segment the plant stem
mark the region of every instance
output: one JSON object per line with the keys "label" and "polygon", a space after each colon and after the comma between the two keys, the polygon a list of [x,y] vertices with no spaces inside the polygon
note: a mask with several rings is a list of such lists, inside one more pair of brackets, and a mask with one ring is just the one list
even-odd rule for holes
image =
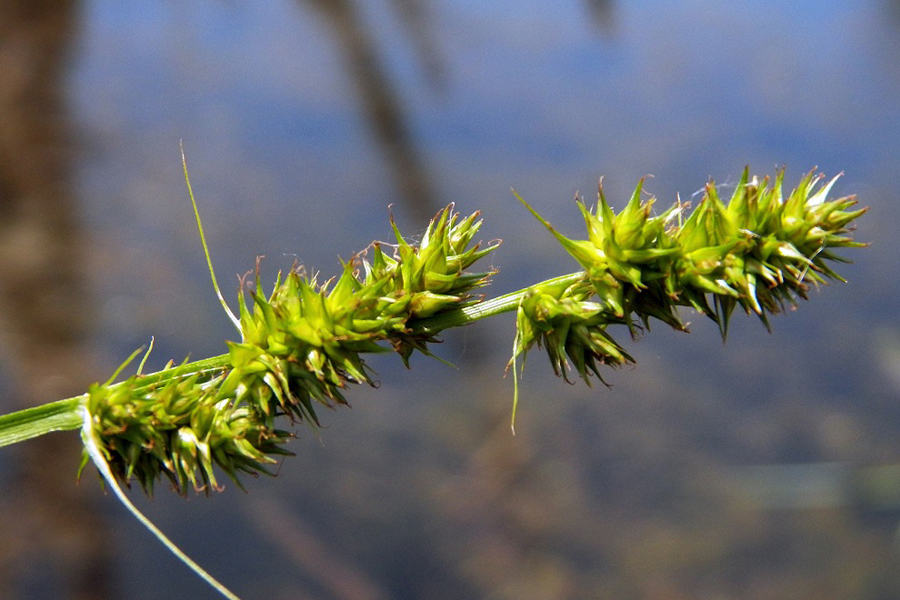
{"label": "plant stem", "polygon": [[[77,396],[18,411],[0,416],[0,447],[17,443],[56,431],[77,430],[82,426],[83,419],[78,409],[86,402],[87,394]],[[446,329],[470,324],[482,319],[515,310],[523,296],[529,291],[529,287],[436,316],[409,323],[413,330],[429,333],[437,333]],[[229,354],[224,354],[168,368],[154,373],[141,376],[135,388],[138,391],[151,388],[170,380],[205,372],[222,370],[229,367]],[[583,272],[577,272],[547,280],[538,285],[549,283],[575,282],[583,276]]]}
{"label": "plant stem", "polygon": [[24,441],[54,431],[71,430],[78,429],[81,425],[78,409],[86,396],[82,395],[26,409],[0,416],[0,447]]}
{"label": "plant stem", "polygon": [[533,286],[563,283],[574,283],[584,277],[584,272],[582,271],[553,278],[516,291],[469,306],[410,323],[411,328],[417,331],[436,333],[449,328],[466,325],[482,319],[515,310],[518,306],[520,301]]}

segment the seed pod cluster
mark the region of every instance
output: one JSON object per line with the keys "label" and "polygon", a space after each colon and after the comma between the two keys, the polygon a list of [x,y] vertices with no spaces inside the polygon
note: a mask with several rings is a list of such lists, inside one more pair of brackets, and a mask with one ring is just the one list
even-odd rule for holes
{"label": "seed pod cluster", "polygon": [[[721,201],[716,185],[710,181],[697,208],[685,218],[688,206],[679,202],[657,216],[650,213],[654,199],[641,199],[641,181],[624,209],[616,215],[599,189],[597,208],[592,212],[579,199],[578,204],[587,225],[588,240],[572,240],[562,235],[526,203],[522,201],[584,269],[584,280],[561,290],[543,283],[533,288],[519,306],[518,329],[514,358],[536,344],[547,347],[555,373],[564,373],[567,364],[561,349],[574,362],[577,373],[587,381],[588,372],[596,373],[595,365],[605,363],[617,367],[630,359],[605,331],[606,324],[626,323],[632,334],[655,318],[681,331],[686,329],[679,315],[679,307],[690,307],[716,321],[724,338],[733,309],[739,305],[747,314],[756,314],[768,329],[770,316],[806,297],[810,286],[842,278],[830,268],[828,261],[844,261],[833,249],[865,246],[851,238],[848,225],[866,210],[853,210],[855,196],[826,200],[837,177],[823,184],[823,176],[809,172],[787,198],[782,196],[783,169],[774,180],[751,178],[746,168],[728,204]],[[587,284],[592,293],[584,293]]]}
{"label": "seed pod cluster", "polygon": [[91,387],[84,403],[99,449],[119,480],[137,480],[148,494],[161,476],[168,478],[177,492],[218,489],[217,467],[238,483],[239,474],[264,472],[281,455],[291,434],[275,426],[279,417],[318,426],[317,408],[345,405],[344,392],[350,383],[375,383],[363,355],[394,350],[408,367],[413,352],[431,355],[429,346],[443,328],[462,324],[491,303],[498,304],[478,318],[517,308],[517,332],[511,364],[536,344],[546,349],[555,374],[566,377],[571,362],[581,379],[601,378],[601,365],[620,366],[634,361],[607,331],[608,325],[625,324],[633,335],[656,319],[684,331],[679,309],[694,308],[717,322],[724,337],[730,316],[737,305],[769,326],[768,317],[807,295],[810,286],[841,278],[828,263],[843,260],[834,249],[863,246],[851,238],[849,224],[865,211],[853,209],[855,198],[826,199],[834,182],[809,173],[786,199],[782,196],[783,170],[773,180],[750,178],[746,169],[729,202],[724,204],[712,182],[693,213],[680,201],[659,215],[652,212],[653,199],[641,198],[641,182],[622,212],[615,214],[600,191],[595,211],[578,202],[587,227],[587,240],[569,240],[528,207],[584,269],[484,303],[473,291],[487,284],[494,271],[468,272],[469,267],[495,249],[499,241],[482,248],[472,242],[481,224],[477,213],[461,220],[451,205],[437,214],[416,244],[403,237],[392,219],[396,244],[375,243],[343,264],[341,275],[321,284],[298,266],[278,277],[270,295],[264,294],[258,278],[239,295],[240,342],[229,342],[227,355]]}
{"label": "seed pod cluster", "polygon": [[567,380],[568,360],[572,361],[579,376],[590,385],[590,374],[596,375],[603,382],[599,367],[604,364],[615,367],[634,362],[632,358],[605,330],[611,323],[609,311],[604,303],[589,301],[595,293],[587,279],[572,283],[563,282],[537,286],[529,290],[520,302],[517,313],[517,335],[514,353],[517,356],[535,343],[546,349],[555,374]]}
{"label": "seed pod cluster", "polygon": [[279,415],[318,426],[316,407],[347,404],[342,391],[351,383],[374,383],[362,354],[395,350],[406,364],[415,350],[429,355],[428,344],[436,341],[434,333],[416,333],[409,324],[481,300],[471,292],[487,283],[494,271],[471,273],[466,269],[496,248],[499,241],[482,248],[471,243],[481,224],[477,213],[461,220],[451,205],[436,215],[417,244],[408,242],[393,223],[397,241],[392,257],[383,250],[388,244],[373,243],[371,262],[361,253],[343,265],[342,275],[320,284],[298,267],[278,278],[270,295],[264,295],[257,274],[256,285],[239,296],[239,317],[242,341],[228,343],[227,366],[179,378],[176,368],[146,377],[135,375],[118,384],[95,384],[90,390],[86,405],[102,448],[116,476],[126,483],[134,478],[150,494],[158,477],[165,475],[179,493],[186,494],[189,486],[208,492],[218,486],[213,469],[215,465],[236,481],[240,472],[265,472],[277,455],[290,454],[281,447],[291,434],[274,426]]}
{"label": "seed pod cluster", "polygon": [[331,407],[347,403],[341,391],[350,383],[373,382],[361,354],[388,351],[380,342],[388,342],[406,363],[414,350],[429,354],[427,343],[435,341],[434,335],[422,336],[409,327],[410,322],[460,307],[474,300],[470,291],[486,284],[493,272],[469,273],[466,269],[497,247],[497,243],[482,249],[468,246],[481,224],[476,213],[461,221],[450,206],[438,214],[430,224],[418,244],[409,244],[393,224],[397,242],[393,256],[387,256],[379,242],[372,245],[372,262],[359,255],[345,264],[341,277],[320,285],[295,268],[277,283],[270,297],[263,296],[258,283],[251,295],[254,304],[252,313],[241,297],[240,314],[243,342],[229,344],[232,369],[222,384],[220,394],[234,395],[237,402],[246,402],[266,416],[277,412],[317,425],[316,405]]}
{"label": "seed pod cluster", "polygon": [[[238,473],[268,473],[266,466],[276,462],[275,456],[291,454],[281,447],[290,436],[289,432],[275,428],[271,419],[261,418],[252,407],[236,404],[230,398],[218,399],[218,389],[226,372],[223,368],[181,377],[177,368],[171,367],[149,378],[136,374],[117,384],[95,384],[90,387],[85,407],[91,416],[100,446],[113,473],[125,484],[135,479],[148,495],[152,495],[155,482],[164,475],[182,496],[192,487],[198,490],[220,489],[212,465],[216,465],[240,486]],[[82,459],[82,469],[90,459],[86,450]]]}

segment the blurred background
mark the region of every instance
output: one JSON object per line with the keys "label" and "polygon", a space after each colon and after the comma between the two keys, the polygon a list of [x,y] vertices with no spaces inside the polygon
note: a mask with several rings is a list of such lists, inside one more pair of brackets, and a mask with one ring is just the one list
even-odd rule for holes
{"label": "blurred background", "polygon": [[[511,195],[512,186],[565,233],[580,237],[584,229],[572,199],[578,190],[592,202],[600,175],[612,205],[621,208],[642,175],[661,206],[690,197],[709,179],[734,185],[745,164],[762,176],[785,164],[790,187],[809,169],[845,174],[834,189],[871,207],[855,235],[873,246],[844,254],[858,263],[838,269],[850,281],[817,291],[796,312],[774,319],[771,335],[754,319],[736,318],[724,347],[714,324],[694,315],[689,336],[657,327],[629,349],[638,365],[609,375],[612,389],[564,384],[537,353],[526,368],[515,438],[509,430],[513,383],[503,375],[515,331],[511,315],[447,333],[439,353],[459,370],[416,356],[410,372],[392,355],[372,359],[381,387],[351,390],[352,408],[325,414],[320,437],[302,428],[276,478],[247,479],[247,495],[231,484],[221,495],[181,499],[160,485],[155,498],[132,497],[184,549],[238,594],[249,599],[900,598],[900,322],[898,318],[897,183],[900,123],[900,3],[887,0],[722,3],[596,0],[493,2],[409,0],[190,0],[1,0],[0,5],[0,408],[4,412],[81,393],[91,381],[104,380],[131,351],[157,338],[148,368],[222,353],[235,334],[212,292],[181,172],[179,140],[183,141],[219,280],[232,300],[241,275],[263,254],[263,281],[298,261],[326,276],[373,239],[390,240],[389,209],[405,232],[421,231],[432,213],[451,201],[463,212],[484,211],[483,240],[504,239],[492,260],[501,271],[488,293],[498,295],[578,267]],[[0,598],[214,598],[213,592],[164,550],[100,485],[91,468],[76,486],[80,441],[69,432],[2,449],[0,468]]]}

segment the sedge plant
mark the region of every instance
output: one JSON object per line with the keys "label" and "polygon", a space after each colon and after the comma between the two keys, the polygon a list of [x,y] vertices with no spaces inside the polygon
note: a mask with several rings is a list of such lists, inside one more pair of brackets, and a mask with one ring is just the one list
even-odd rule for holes
{"label": "sedge plant", "polygon": [[81,468],[92,462],[124,504],[178,556],[226,597],[235,596],[183,554],[131,504],[121,487],[136,482],[148,496],[162,479],[177,493],[220,491],[223,476],[242,488],[241,474],[267,473],[285,455],[296,424],[318,427],[320,410],[348,404],[345,395],[352,384],[374,384],[366,355],[395,352],[408,368],[412,354],[430,355],[442,331],[506,312],[516,313],[516,331],[509,367],[514,372],[513,425],[518,397],[519,360],[537,347],[545,351],[557,376],[603,381],[604,369],[635,362],[608,330],[618,324],[634,336],[657,321],[686,332],[681,314],[686,307],[711,318],[725,339],[734,309],[756,316],[769,329],[772,316],[808,297],[809,290],[831,280],[844,281],[832,268],[834,262],[848,262],[835,251],[865,245],[853,240],[851,223],[864,213],[853,196],[828,199],[835,181],[809,171],[789,194],[783,193],[784,169],[771,178],[751,177],[747,168],[726,203],[712,181],[695,208],[679,201],[661,212],[654,212],[654,198],[643,196],[641,181],[621,212],[615,213],[600,188],[595,208],[576,198],[587,229],[586,239],[566,238],[519,196],[521,202],[579,264],[578,270],[490,300],[480,293],[497,271],[474,266],[498,247],[499,240],[483,246],[474,241],[482,223],[477,212],[463,218],[451,205],[437,213],[417,242],[403,235],[391,218],[394,243],[375,242],[341,265],[337,276],[323,281],[296,265],[265,288],[257,274],[243,279],[235,314],[231,311],[217,284],[185,164],[185,175],[215,291],[239,334],[223,354],[202,360],[168,365],[160,372],[143,374],[144,356],[134,374],[119,380],[120,373],[141,353],[137,350],[106,382],[94,384],[82,395],[0,416],[0,447],[59,430],[79,430],[85,446]]}

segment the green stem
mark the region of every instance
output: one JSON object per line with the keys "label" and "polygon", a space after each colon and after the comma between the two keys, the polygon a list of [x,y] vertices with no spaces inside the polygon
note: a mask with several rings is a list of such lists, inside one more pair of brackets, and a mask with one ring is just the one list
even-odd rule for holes
{"label": "green stem", "polygon": [[561,283],[574,283],[584,277],[584,272],[582,271],[553,278],[516,291],[469,306],[415,322],[410,323],[411,328],[417,331],[436,333],[443,330],[469,324],[485,318],[512,311],[517,308],[521,299],[535,286],[550,285]]}
{"label": "green stem", "polygon": [[26,409],[0,416],[0,447],[24,441],[54,431],[71,430],[78,429],[81,425],[81,418],[78,411],[86,396],[82,395]]}
{"label": "green stem", "polygon": [[[0,416],[0,447],[17,443],[56,431],[75,430],[80,429],[83,420],[79,410],[87,398],[87,393],[79,396],[53,402]],[[469,306],[415,322],[409,324],[416,331],[435,333],[451,328],[470,324],[479,320],[515,310],[521,299],[533,286],[519,290]],[[140,383],[135,386],[136,390],[146,389],[176,378],[185,377],[204,372],[220,370],[229,367],[229,354],[224,354],[169,368],[140,377]],[[549,283],[575,282],[583,276],[583,271],[550,279],[537,285]]]}

